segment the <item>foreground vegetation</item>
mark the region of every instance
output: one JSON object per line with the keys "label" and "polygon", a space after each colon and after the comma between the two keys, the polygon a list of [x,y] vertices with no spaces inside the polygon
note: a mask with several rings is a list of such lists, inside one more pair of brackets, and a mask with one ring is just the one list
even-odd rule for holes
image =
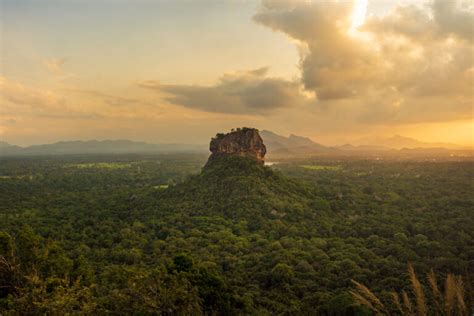
{"label": "foreground vegetation", "polygon": [[434,271],[432,270],[428,273],[427,278],[429,286],[429,291],[425,291],[414,270],[413,266],[409,263],[408,270],[411,286],[412,298],[405,289],[399,293],[395,291],[391,291],[391,299],[385,302],[374,294],[370,289],[356,281],[352,281],[356,287],[351,293],[355,301],[359,304],[368,308],[377,315],[391,315],[395,314],[408,315],[426,315],[430,314],[439,315],[469,315],[465,297],[464,281],[462,277],[451,274],[447,275],[444,285],[444,292],[441,291]]}
{"label": "foreground vegetation", "polygon": [[[441,162],[314,159],[277,164],[273,169],[259,166],[246,159],[226,159],[218,161],[199,174],[206,157],[197,155],[151,156],[67,156],[52,158],[3,159],[0,165],[0,314],[64,314],[68,313],[99,314],[286,314],[369,315],[375,311],[354,298],[364,287],[387,309],[395,293],[405,293],[414,298],[413,274],[406,271],[408,261],[422,276],[436,270],[438,280],[462,280],[466,315],[471,307],[474,251],[473,186],[473,162]],[[419,290],[432,289],[429,279],[419,278]],[[449,285],[438,287],[440,293],[449,292]],[[427,303],[433,294],[425,294]]]}

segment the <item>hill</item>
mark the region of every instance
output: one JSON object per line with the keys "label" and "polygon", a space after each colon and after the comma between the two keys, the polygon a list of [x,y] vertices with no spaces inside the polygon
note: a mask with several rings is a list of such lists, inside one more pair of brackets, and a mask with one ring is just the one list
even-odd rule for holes
{"label": "hill", "polygon": [[164,199],[175,209],[186,209],[187,214],[191,216],[222,216],[230,220],[248,220],[253,230],[260,229],[260,224],[265,223],[267,218],[277,218],[284,221],[296,221],[304,215],[309,216],[314,213],[313,206],[319,200],[314,190],[300,182],[284,176],[268,167],[257,164],[254,159],[243,157],[225,156],[214,159],[212,163],[207,165],[200,174],[190,177],[184,182],[168,189],[159,199]]}
{"label": "hill", "polygon": [[297,221],[304,214],[309,215],[315,212],[310,208],[318,198],[314,190],[300,182],[282,175],[263,164],[265,158],[266,148],[257,129],[243,128],[224,134],[219,134],[211,140],[210,148],[212,153],[200,174],[192,176],[182,183],[168,189],[159,199],[167,201],[175,209],[185,208],[187,213],[191,216],[222,216],[230,220],[250,220],[254,229],[259,228],[260,223],[264,223],[266,218],[278,218],[285,221]]}
{"label": "hill", "polygon": [[12,145],[6,142],[2,141],[0,141],[0,149],[5,148],[14,147],[14,145]]}
{"label": "hill", "polygon": [[12,145],[6,142],[2,141],[0,141],[0,156],[6,154],[7,153],[15,154],[21,151],[22,149],[21,147],[14,145]]}

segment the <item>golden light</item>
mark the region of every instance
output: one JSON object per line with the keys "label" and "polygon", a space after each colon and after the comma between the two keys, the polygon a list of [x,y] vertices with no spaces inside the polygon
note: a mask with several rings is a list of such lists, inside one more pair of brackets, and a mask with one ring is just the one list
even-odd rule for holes
{"label": "golden light", "polygon": [[367,10],[368,2],[368,0],[356,0],[354,6],[351,18],[351,25],[349,31],[350,32],[352,33],[356,31],[358,27],[364,24]]}

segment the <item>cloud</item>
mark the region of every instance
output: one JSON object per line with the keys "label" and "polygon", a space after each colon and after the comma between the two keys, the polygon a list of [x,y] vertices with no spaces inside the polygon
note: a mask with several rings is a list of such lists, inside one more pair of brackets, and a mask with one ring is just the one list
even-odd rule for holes
{"label": "cloud", "polygon": [[223,75],[215,85],[208,86],[167,84],[154,81],[141,81],[139,86],[156,92],[169,103],[207,112],[258,115],[275,115],[292,111],[315,115],[319,121],[326,120],[343,124],[378,124],[387,125],[465,119],[472,114],[474,71],[473,57],[474,53],[473,43],[474,7],[467,2],[435,0],[423,6],[398,6],[384,16],[370,16],[357,30],[353,29],[355,1],[276,1],[264,0],[253,18],[256,23],[285,34],[296,44],[300,54],[300,77],[292,80],[270,77],[266,68]]}
{"label": "cloud", "polygon": [[413,6],[397,7],[387,15],[379,17],[371,17],[355,32],[350,31],[353,3],[344,1],[264,1],[254,17],[255,21],[275,31],[282,32],[298,42],[300,53],[301,82],[305,89],[315,93],[318,101],[316,106],[329,109],[326,113],[333,112],[334,108],[349,112],[357,122],[387,124],[464,118],[472,113],[474,72],[473,57],[473,33],[474,17],[472,8],[453,1],[434,0],[426,10]]}
{"label": "cloud", "polygon": [[49,108],[55,108],[60,107],[64,105],[64,100],[59,96],[53,92],[49,90],[45,90],[28,87],[19,83],[0,76],[0,95],[6,100],[17,105],[21,105],[30,107]]}
{"label": "cloud", "polygon": [[128,98],[110,94],[95,90],[71,89],[67,89],[66,91],[84,95],[102,100],[106,104],[113,107],[126,107],[130,108],[131,107],[148,106],[152,106],[153,104],[147,101],[141,99],[133,98]]}
{"label": "cloud", "polygon": [[278,109],[294,106],[307,102],[308,98],[300,92],[300,83],[296,81],[290,81],[279,78],[267,77],[266,74],[268,69],[264,67],[263,68],[223,75],[215,86],[178,85],[162,84],[155,81],[144,81],[139,83],[140,87],[153,90],[165,94],[165,99],[169,102],[190,108],[209,112],[243,114],[265,114]]}
{"label": "cloud", "polygon": [[365,30],[369,31],[377,35],[401,35],[415,42],[430,44],[428,41],[443,41],[450,37],[460,40],[464,40],[470,42],[474,42],[474,8],[464,8],[459,1],[434,0],[429,6],[429,10],[424,10],[414,5],[406,6],[397,6],[389,15],[381,17],[374,16],[366,23]]}
{"label": "cloud", "polygon": [[66,61],[66,59],[64,58],[59,58],[61,59],[55,58],[50,58],[48,59],[44,59],[42,62],[42,63],[52,74],[57,75],[62,75],[63,73],[63,67]]}
{"label": "cloud", "polygon": [[142,120],[157,119],[163,115],[163,107],[139,95],[135,98],[127,97],[123,97],[94,90],[74,89],[73,88],[52,90],[29,86],[15,81],[5,77],[0,76],[0,120],[7,118],[17,118],[24,119],[29,118],[51,120],[52,124],[56,124],[59,120],[68,121],[89,120]]}
{"label": "cloud", "polygon": [[319,100],[325,100],[347,98],[357,95],[368,87],[368,82],[372,81],[377,67],[377,61],[371,53],[369,47],[359,40],[350,36],[348,32],[351,25],[351,16],[353,4],[349,2],[295,2],[288,2],[285,7],[282,2],[264,1],[260,10],[254,17],[255,21],[268,27],[275,31],[281,31],[300,42],[302,81],[306,89],[316,92]]}
{"label": "cloud", "polygon": [[0,115],[26,116],[52,118],[83,119],[95,119],[101,117],[98,113],[80,110],[72,107],[67,103],[65,97],[50,90],[31,87],[9,79],[5,77],[0,76],[0,96],[3,100]]}
{"label": "cloud", "polygon": [[434,20],[440,33],[447,35],[453,35],[469,41],[474,41],[474,7],[472,6],[472,2],[466,1],[461,2],[441,0],[434,0],[432,6],[433,16],[434,14]]}

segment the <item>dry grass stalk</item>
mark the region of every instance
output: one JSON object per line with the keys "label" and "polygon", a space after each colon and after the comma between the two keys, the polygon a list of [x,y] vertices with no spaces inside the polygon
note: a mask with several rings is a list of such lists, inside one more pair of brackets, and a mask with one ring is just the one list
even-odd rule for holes
{"label": "dry grass stalk", "polygon": [[358,293],[354,291],[350,291],[350,293],[356,302],[361,305],[368,307],[371,310],[376,313],[379,313],[378,309],[377,309],[366,299],[361,295]]}
{"label": "dry grass stalk", "polygon": [[456,282],[455,278],[453,274],[448,274],[445,284],[445,293],[444,304],[445,312],[447,316],[451,316],[453,314],[453,310],[456,294]]}
{"label": "dry grass stalk", "polygon": [[413,267],[410,263],[408,266],[408,270],[412,286],[412,287],[415,297],[417,312],[418,315],[423,316],[427,315],[427,308],[426,304],[424,291],[417,277]]}
{"label": "dry grass stalk", "polygon": [[393,302],[395,306],[398,310],[399,312],[403,314],[403,310],[401,305],[400,298],[397,292],[393,291],[389,294],[391,294]]}
{"label": "dry grass stalk", "polygon": [[464,300],[464,288],[463,281],[461,277],[462,276],[455,276],[455,289],[457,301],[457,305],[459,309],[459,313],[462,315],[467,315],[467,307]]}
{"label": "dry grass stalk", "polygon": [[443,302],[443,298],[438,286],[436,276],[433,270],[431,269],[429,273],[427,275],[427,279],[431,289],[436,307],[436,315],[442,314],[443,312],[442,306]]}
{"label": "dry grass stalk", "polygon": [[404,303],[405,311],[404,315],[414,315],[414,313],[412,305],[407,293],[403,289],[402,294],[403,301]]}
{"label": "dry grass stalk", "polygon": [[[448,274],[445,283],[443,295],[438,286],[435,274],[432,270],[428,273],[427,278],[431,290],[431,294],[426,296],[423,288],[417,277],[413,267],[409,265],[408,270],[415,301],[416,305],[414,306],[407,292],[403,290],[401,293],[401,300],[399,294],[394,291],[391,292],[392,302],[396,310],[389,312],[373,292],[364,285],[352,280],[356,287],[356,290],[350,292],[357,303],[367,307],[377,314],[388,315],[395,313],[412,316],[417,315],[424,316],[429,315],[438,315],[449,316],[453,315],[468,316],[468,307],[465,301],[465,294],[464,283],[462,277]],[[430,298],[428,303],[427,298]]]}
{"label": "dry grass stalk", "polygon": [[372,291],[362,284],[354,280],[351,280],[353,284],[357,285],[356,286],[356,289],[358,293],[372,303],[373,307],[375,307],[379,313],[385,312],[386,314],[386,309],[384,305]]}

